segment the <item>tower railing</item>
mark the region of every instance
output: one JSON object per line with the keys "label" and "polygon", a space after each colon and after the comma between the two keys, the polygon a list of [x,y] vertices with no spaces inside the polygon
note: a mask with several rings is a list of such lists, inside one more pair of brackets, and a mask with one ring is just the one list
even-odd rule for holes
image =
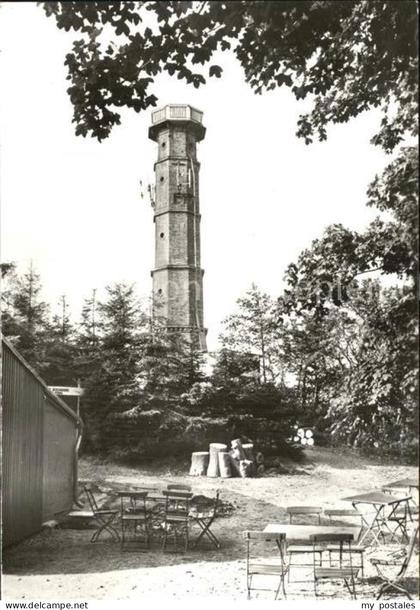
{"label": "tower railing", "polygon": [[188,105],[168,105],[153,112],[152,113],[152,124],[156,124],[168,120],[178,120],[182,121],[189,120],[199,123],[202,123],[203,113],[200,111]]}

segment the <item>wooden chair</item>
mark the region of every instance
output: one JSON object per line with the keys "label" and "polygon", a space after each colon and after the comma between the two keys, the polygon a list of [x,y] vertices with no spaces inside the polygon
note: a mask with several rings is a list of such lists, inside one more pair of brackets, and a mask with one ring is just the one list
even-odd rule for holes
{"label": "wooden chair", "polygon": [[165,511],[163,523],[164,533],[163,546],[163,550],[166,550],[169,538],[173,536],[173,550],[178,551],[178,538],[184,538],[184,551],[188,551],[189,539],[189,525],[190,503],[193,493],[186,491],[179,491],[165,490],[161,493],[165,496]]}
{"label": "wooden chair", "polygon": [[408,527],[409,523],[413,521],[413,519],[409,505],[408,504],[405,506],[397,509],[390,514],[387,521],[389,525],[394,525],[395,528],[391,535],[391,540],[392,542],[399,532],[401,533],[402,539],[408,541],[409,539],[408,531]]}
{"label": "wooden chair", "polygon": [[[353,565],[352,556],[352,546],[353,534],[341,534],[316,534],[311,536],[313,548],[313,572],[315,597],[319,597],[319,592],[318,588],[320,581],[330,580],[329,581],[343,580],[346,587],[351,595],[352,599],[356,599],[355,578],[356,580],[360,568]],[[339,547],[339,565],[325,567],[317,563],[317,557],[319,553],[319,549],[323,547],[326,549],[332,544]],[[344,551],[349,562],[343,566]]]}
{"label": "wooden chair", "polygon": [[90,539],[92,543],[96,542],[104,531],[110,533],[113,538],[120,540],[119,534],[113,524],[119,514],[119,510],[104,509],[99,507],[92,491],[89,486],[84,485],[84,491],[87,497],[90,508],[90,515],[95,521],[97,528]]}
{"label": "wooden chair", "polygon": [[200,533],[194,541],[194,547],[196,547],[202,538],[205,536],[211,541],[216,548],[220,549],[220,542],[211,530],[210,528],[217,516],[217,511],[219,504],[220,491],[217,490],[213,506],[209,511],[205,509],[201,510],[199,505],[190,511],[190,516],[194,523],[198,524],[201,529]]}
{"label": "wooden chair", "polygon": [[[334,518],[356,518],[362,526],[362,519],[360,513],[355,509],[324,509],[324,515],[328,517],[330,521]],[[364,578],[364,555],[367,547],[363,546],[356,546],[352,545],[352,552],[354,556],[359,558],[359,563],[353,567],[360,567],[362,579]],[[326,548],[329,554],[329,561],[331,566],[334,553],[340,553],[340,547],[336,545],[330,545]],[[346,546],[341,550],[344,554],[347,550]]]}
{"label": "wooden chair", "polygon": [[[290,582],[292,567],[304,568],[312,565],[312,561],[309,563],[293,562],[293,557],[296,555],[313,554],[313,549],[312,545],[289,545],[287,548],[287,552],[289,559],[288,582]],[[323,511],[322,507],[312,506],[290,506],[286,508],[286,512],[289,516],[289,523],[292,523],[293,517],[310,516],[316,516],[319,525],[321,522],[321,515]],[[322,564],[322,552],[318,552],[318,560],[321,566]],[[296,582],[305,582],[303,581],[293,581]]]}
{"label": "wooden chair", "polygon": [[355,509],[324,509],[324,515],[330,519],[335,517],[356,518],[362,523],[360,512]]}
{"label": "wooden chair", "polygon": [[[192,488],[190,485],[184,484],[168,484],[167,486],[167,490],[173,492],[179,492],[191,494],[191,498],[192,496]],[[176,501],[173,497],[171,504],[171,505],[173,509],[176,505]],[[181,499],[181,503],[180,506],[182,512],[183,507],[182,503],[184,499]]]}
{"label": "wooden chair", "polygon": [[[406,574],[410,561],[416,549],[418,553],[418,543],[417,539],[419,527],[417,524],[411,533],[407,547],[391,554],[390,559],[371,558],[370,561],[376,568],[379,578],[383,581],[379,589],[378,594],[376,599],[380,599],[385,592],[393,589],[404,594],[410,599],[413,599],[407,589],[402,582]],[[386,568],[391,568],[393,573],[390,577],[385,573]]]}
{"label": "wooden chair", "polygon": [[167,486],[167,490],[178,491],[185,491],[190,492],[192,491],[192,487],[190,485],[184,484],[168,484]]}
{"label": "wooden chair", "polygon": [[316,516],[319,524],[321,523],[321,515],[323,511],[322,507],[310,506],[291,506],[286,508],[286,512],[289,516],[289,523],[292,523],[292,517],[298,515],[298,516],[305,515],[312,515]]}
{"label": "wooden chair", "polygon": [[[288,569],[285,552],[285,534],[280,534],[268,533],[260,531],[244,531],[243,535],[246,541],[247,547],[246,555],[247,585],[247,596],[249,600],[251,596],[251,590],[266,591],[273,591],[274,589],[252,587],[252,581],[255,576],[273,576],[279,579],[277,588],[275,590],[275,599],[277,599],[281,589],[284,597],[286,599],[285,578]],[[254,558],[255,552],[255,545],[259,543],[270,543],[272,551],[275,544],[276,550],[275,561],[267,562],[258,561]]]}
{"label": "wooden chair", "polygon": [[[147,509],[146,500],[148,493],[147,491],[138,491],[134,492],[120,492],[121,510],[121,529],[122,533],[121,542],[121,550],[129,550],[130,548],[136,550],[142,547],[149,548],[149,527],[150,513]],[[131,532],[131,536],[126,537]]]}
{"label": "wooden chair", "polygon": [[396,497],[409,497],[408,503],[410,511],[412,517],[419,513],[419,504],[418,500],[419,494],[419,490],[416,486],[408,485],[405,487],[400,487],[384,486],[381,488],[384,493],[388,493]]}
{"label": "wooden chair", "polygon": [[[338,560],[341,561],[343,560],[343,556],[350,552],[353,556],[352,562],[354,568],[360,568],[361,578],[364,579],[364,555],[367,549],[367,546],[359,546],[351,545],[351,550],[346,546],[341,546],[336,544],[332,544],[327,546],[326,550],[329,554],[329,561],[330,567],[335,560],[334,555],[338,556]],[[359,560],[359,563],[355,563],[356,556]]]}

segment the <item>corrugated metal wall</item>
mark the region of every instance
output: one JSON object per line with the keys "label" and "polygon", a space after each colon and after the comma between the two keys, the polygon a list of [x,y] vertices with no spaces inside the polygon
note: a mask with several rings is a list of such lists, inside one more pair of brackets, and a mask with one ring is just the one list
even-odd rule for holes
{"label": "corrugated metal wall", "polygon": [[3,361],[2,386],[3,434],[2,438],[3,464],[3,483],[2,487],[3,501],[3,540],[6,545],[24,538],[41,528],[42,520],[43,419],[44,393],[37,381],[26,369],[7,346],[3,343],[2,357]]}
{"label": "corrugated metal wall", "polygon": [[43,382],[8,343],[2,340],[2,401],[3,417],[2,458],[3,478],[2,488],[3,524],[3,543],[6,547],[40,530],[43,522],[70,510],[72,506],[74,477],[74,453],[77,437],[77,418],[63,402],[52,394]]}
{"label": "corrugated metal wall", "polygon": [[43,480],[43,521],[53,519],[61,512],[71,508],[73,501],[74,451],[77,435],[73,421],[59,412],[54,404],[48,399],[45,404],[44,417],[44,436],[43,443],[44,457]]}

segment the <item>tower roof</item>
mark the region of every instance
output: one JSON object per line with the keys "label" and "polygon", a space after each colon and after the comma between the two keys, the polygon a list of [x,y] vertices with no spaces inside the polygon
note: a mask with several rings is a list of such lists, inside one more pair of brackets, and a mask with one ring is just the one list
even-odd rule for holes
{"label": "tower roof", "polygon": [[152,112],[152,125],[149,129],[149,138],[156,141],[158,132],[165,126],[169,124],[183,124],[194,130],[196,134],[197,140],[203,140],[205,133],[205,128],[202,124],[202,120],[203,112],[187,104],[168,104]]}

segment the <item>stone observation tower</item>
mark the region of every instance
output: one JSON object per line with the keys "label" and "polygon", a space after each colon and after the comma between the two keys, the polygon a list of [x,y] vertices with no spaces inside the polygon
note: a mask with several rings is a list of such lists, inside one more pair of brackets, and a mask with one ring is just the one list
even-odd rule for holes
{"label": "stone observation tower", "polygon": [[158,157],[154,166],[155,172],[155,187],[151,202],[154,209],[155,237],[155,267],[152,272],[154,309],[165,320],[169,331],[187,333],[194,346],[206,352],[206,332],[203,321],[203,299],[202,280],[204,272],[201,268],[200,257],[199,164],[196,153],[197,143],[204,138],[205,129],[202,123],[202,112],[188,105],[179,105],[171,104],[152,112],[152,125],[149,130],[149,137],[158,144]]}

